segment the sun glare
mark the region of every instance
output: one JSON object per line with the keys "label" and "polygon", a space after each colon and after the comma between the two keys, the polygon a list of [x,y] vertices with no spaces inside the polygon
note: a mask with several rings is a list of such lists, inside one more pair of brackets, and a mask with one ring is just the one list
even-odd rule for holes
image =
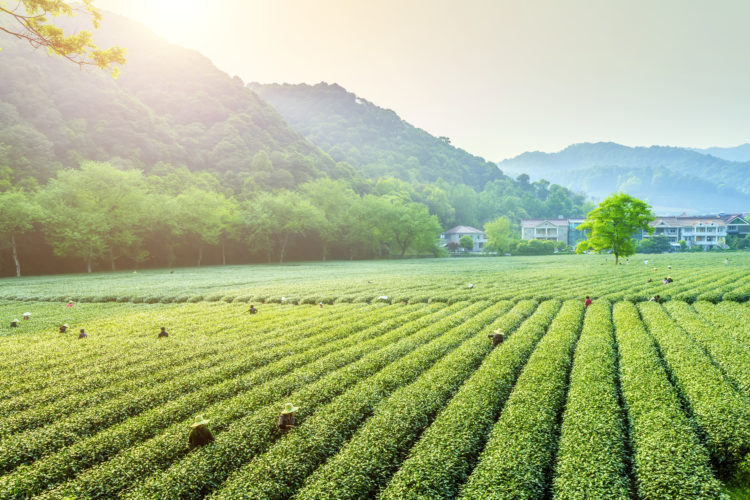
{"label": "sun glare", "polygon": [[143,13],[143,18],[148,20],[150,27],[169,40],[177,43],[189,41],[201,23],[201,19],[211,10],[211,5],[197,0],[153,0],[149,2],[142,2],[141,9]]}

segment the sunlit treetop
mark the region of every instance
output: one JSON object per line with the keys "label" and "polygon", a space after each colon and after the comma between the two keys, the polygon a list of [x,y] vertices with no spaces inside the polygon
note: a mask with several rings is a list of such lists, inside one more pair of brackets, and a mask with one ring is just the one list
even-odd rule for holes
{"label": "sunlit treetop", "polygon": [[45,47],[50,53],[61,56],[82,67],[88,65],[109,70],[114,78],[119,74],[119,66],[125,63],[125,49],[118,46],[102,49],[93,42],[91,31],[83,30],[73,34],[66,34],[64,30],[49,20],[62,15],[73,17],[78,13],[84,13],[90,17],[94,30],[99,27],[102,15],[92,4],[92,0],[82,0],[74,5],[70,2],[58,0],[18,0],[9,2],[0,0],[0,13],[9,17],[17,23],[0,24],[0,30],[30,43],[34,48]]}

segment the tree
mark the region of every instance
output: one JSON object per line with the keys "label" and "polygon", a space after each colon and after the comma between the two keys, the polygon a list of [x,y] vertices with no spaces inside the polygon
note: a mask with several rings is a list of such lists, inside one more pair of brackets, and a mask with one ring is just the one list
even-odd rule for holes
{"label": "tree", "polygon": [[750,238],[746,235],[728,235],[726,239],[726,243],[730,249],[742,250],[750,247]]}
{"label": "tree", "polygon": [[106,163],[86,162],[77,170],[71,169],[58,172],[57,178],[50,181],[38,195],[39,202],[44,209],[45,235],[56,255],[80,257],[86,262],[88,272],[92,271],[92,262],[108,256],[113,269],[118,258],[125,255],[137,261],[144,259],[147,255],[142,246],[143,236],[148,227],[151,212],[148,208],[143,176],[139,170],[122,171]]}
{"label": "tree", "polygon": [[468,235],[464,235],[459,238],[459,246],[463,248],[466,251],[472,251],[474,247],[474,241],[472,237]]}
{"label": "tree", "polygon": [[627,256],[635,254],[635,244],[632,237],[637,231],[646,231],[649,235],[654,231],[648,224],[655,219],[649,205],[624,193],[616,193],[601,202],[595,209],[588,213],[586,219],[577,229],[583,231],[588,231],[587,239],[579,242],[575,249],[578,254],[592,248],[597,251],[611,249],[615,257],[616,265],[620,256]]}
{"label": "tree", "polygon": [[167,211],[172,214],[173,228],[174,235],[186,237],[189,244],[194,244],[198,249],[197,266],[201,266],[204,245],[215,245],[219,243],[222,236],[228,230],[226,226],[234,217],[230,214],[234,206],[221,194],[196,188],[192,188],[169,200]]}
{"label": "tree", "polygon": [[27,41],[35,48],[44,47],[52,54],[58,55],[80,66],[92,65],[102,69],[110,69],[111,74],[116,77],[120,69],[113,64],[125,64],[124,49],[118,46],[101,50],[92,40],[91,31],[83,30],[68,36],[63,29],[49,21],[49,17],[67,16],[74,17],[76,13],[83,13],[89,16],[94,29],[99,29],[102,15],[92,4],[93,0],[81,0],[82,5],[76,5],[71,2],[59,0],[20,0],[12,7],[8,7],[5,2],[0,1],[0,14],[4,14],[17,23],[14,29],[0,23],[0,30],[18,38]]}
{"label": "tree", "polygon": [[672,251],[672,247],[667,237],[663,235],[656,235],[650,238],[641,240],[641,241],[636,250],[640,253],[660,253]]}
{"label": "tree", "polygon": [[267,251],[270,259],[270,251],[275,245],[279,253],[279,262],[284,262],[289,245],[293,238],[303,237],[320,230],[325,224],[325,218],[322,211],[296,192],[284,190],[274,194],[262,193],[256,198],[246,203],[242,219],[248,230],[248,241],[254,251],[262,250]]}
{"label": "tree", "polygon": [[427,206],[431,214],[437,216],[443,228],[448,228],[452,226],[455,219],[455,210],[451,205],[446,192],[438,186],[432,185],[423,185],[419,194],[419,200]]}
{"label": "tree", "polygon": [[479,202],[479,197],[474,189],[464,184],[457,184],[452,186],[448,192],[448,197],[455,210],[455,223],[472,226],[476,226],[478,222]]}
{"label": "tree", "polygon": [[511,235],[510,221],[504,217],[498,217],[496,220],[486,223],[484,227],[487,241],[484,248],[491,251],[495,251],[499,253],[505,253],[509,252],[510,246],[510,233]]}
{"label": "tree", "polygon": [[394,244],[400,251],[400,257],[404,256],[409,249],[420,251],[430,251],[435,252],[435,238],[442,231],[437,217],[429,214],[427,207],[419,203],[412,203],[404,204],[396,202],[390,202],[384,219],[380,221],[382,234],[386,235],[386,241]]}
{"label": "tree", "polygon": [[9,245],[12,251],[12,254],[16,269],[16,276],[21,277],[21,270],[17,247],[17,236],[26,232],[33,228],[33,223],[41,219],[41,210],[39,206],[28,197],[25,193],[16,191],[8,191],[4,193],[0,193],[0,244]]}
{"label": "tree", "polygon": [[321,211],[324,217],[319,228],[319,235],[322,246],[322,260],[326,260],[332,247],[337,244],[346,246],[355,243],[352,237],[355,233],[354,228],[357,223],[357,218],[353,212],[353,207],[360,199],[344,180],[333,180],[329,178],[321,178],[306,183],[300,186],[301,194]]}
{"label": "tree", "polygon": [[516,245],[516,253],[520,255],[549,255],[554,253],[557,242],[546,240],[541,240],[534,239],[530,240],[520,240]]}

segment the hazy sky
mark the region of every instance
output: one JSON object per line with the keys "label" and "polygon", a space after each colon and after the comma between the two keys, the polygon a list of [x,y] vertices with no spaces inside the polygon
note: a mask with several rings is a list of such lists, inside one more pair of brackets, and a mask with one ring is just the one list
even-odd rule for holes
{"label": "hazy sky", "polygon": [[630,145],[731,146],[750,141],[750,1],[705,0],[460,0],[132,0],[95,0],[94,5],[136,19],[173,43],[201,51],[221,69],[246,81],[302,83],[334,82],[382,107],[393,109],[405,120],[437,136],[445,135],[465,150],[495,161],[529,150],[556,151],[571,143],[608,140]]}

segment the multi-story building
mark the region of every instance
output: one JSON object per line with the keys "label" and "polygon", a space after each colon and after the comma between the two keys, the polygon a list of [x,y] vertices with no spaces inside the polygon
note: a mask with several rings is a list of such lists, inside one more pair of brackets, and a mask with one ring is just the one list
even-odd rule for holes
{"label": "multi-story building", "polygon": [[649,225],[655,229],[651,235],[644,232],[643,238],[661,235],[665,236],[673,247],[679,247],[682,240],[689,247],[697,246],[708,250],[718,246],[724,246],[727,234],[727,225],[721,216],[696,216],[658,217]]}
{"label": "multi-story building", "polygon": [[583,231],[578,231],[577,226],[583,223],[584,219],[573,219],[560,218],[556,219],[521,219],[521,235],[522,239],[527,240],[537,239],[563,242],[570,246],[574,246],[586,237]]}
{"label": "multi-story building", "polygon": [[450,242],[458,244],[461,237],[464,236],[470,236],[474,242],[473,252],[478,252],[482,250],[486,240],[485,235],[483,231],[469,226],[456,226],[446,231],[440,235],[441,241],[444,247]]}
{"label": "multi-story building", "polygon": [[727,226],[727,235],[734,235],[740,237],[744,237],[748,234],[750,234],[750,223],[747,218],[743,217],[742,214],[719,214],[719,216]]}

